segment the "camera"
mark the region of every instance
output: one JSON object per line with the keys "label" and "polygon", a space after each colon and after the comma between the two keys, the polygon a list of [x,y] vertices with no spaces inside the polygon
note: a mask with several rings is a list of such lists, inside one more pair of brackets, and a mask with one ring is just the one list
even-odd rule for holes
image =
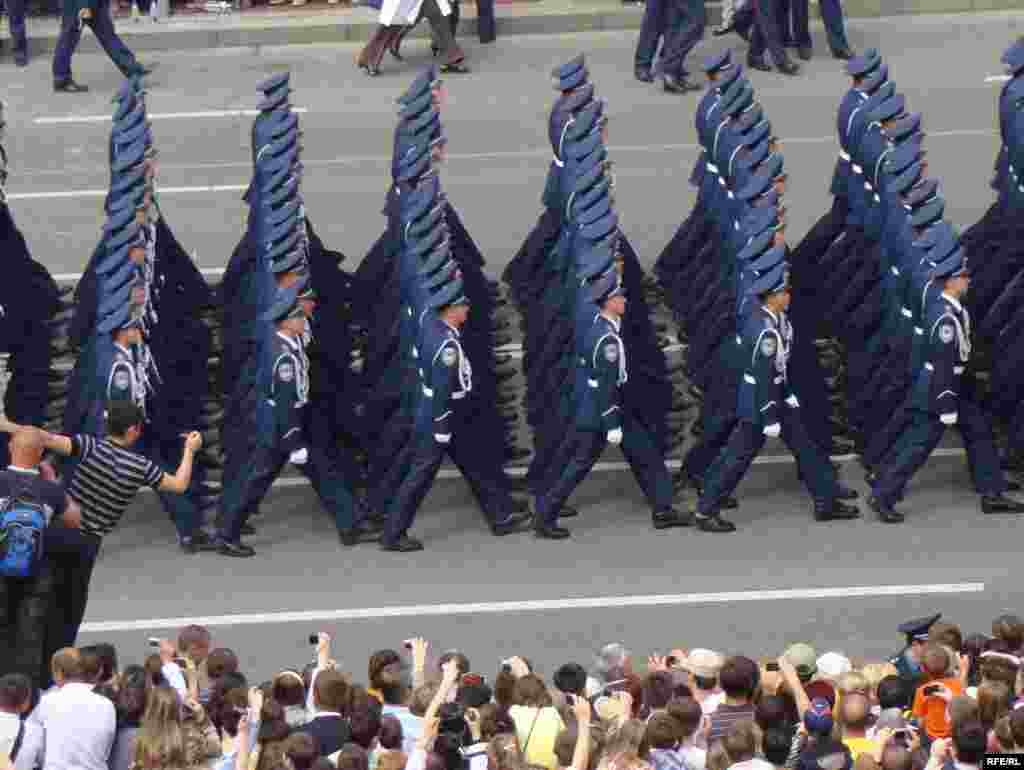
{"label": "camera", "polygon": [[147,641],[149,646],[154,649],[158,649],[160,646],[162,640],[158,638],[154,637],[150,637]]}
{"label": "camera", "polygon": [[315,646],[319,644],[319,634],[311,634],[308,638],[308,643]]}
{"label": "camera", "polygon": [[678,658],[675,656],[669,655],[671,656],[666,657],[665,661],[667,666],[671,668],[678,665]]}
{"label": "camera", "polygon": [[932,685],[924,688],[922,693],[926,696],[931,696],[937,694],[942,689],[940,685]]}
{"label": "camera", "polygon": [[776,662],[768,662],[765,667],[766,671],[771,672],[776,672],[780,671],[780,665]]}

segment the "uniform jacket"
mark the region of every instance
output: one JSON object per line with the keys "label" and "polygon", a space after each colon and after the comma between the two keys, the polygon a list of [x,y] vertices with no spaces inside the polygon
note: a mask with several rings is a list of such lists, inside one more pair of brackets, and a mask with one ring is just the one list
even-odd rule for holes
{"label": "uniform jacket", "polygon": [[627,380],[627,375],[624,344],[620,335],[620,326],[599,314],[595,314],[589,327],[583,337],[583,348],[578,353],[574,376],[575,418],[577,429],[606,432],[622,428],[622,402],[620,388]]}
{"label": "uniform jacket", "polygon": [[309,364],[302,342],[280,332],[276,332],[268,347],[271,374],[266,400],[265,420],[270,423],[271,430],[264,434],[273,440],[272,446],[282,452],[290,453],[305,447],[307,443],[303,428],[303,408],[308,403],[309,381]]}
{"label": "uniform jacket", "polygon": [[778,318],[762,306],[754,309],[744,319],[741,331],[736,338],[736,345],[743,357],[736,356],[738,361],[742,361],[743,369],[742,380],[739,385],[737,413],[739,418],[762,428],[779,423],[784,402],[794,407],[798,405],[796,398],[789,390],[786,375],[787,360],[792,339],[792,330],[785,316]]}
{"label": "uniform jacket", "polygon": [[961,376],[970,356],[970,320],[966,309],[957,301],[944,294],[940,294],[929,301],[923,315],[922,349],[924,353],[924,361],[917,370],[912,393],[912,403],[914,408],[944,417],[955,417],[958,411],[958,401],[961,390]]}
{"label": "uniform jacket", "polygon": [[462,348],[459,333],[434,314],[428,313],[423,319],[418,350],[418,366],[420,378],[420,391],[416,417],[417,434],[451,438],[453,431],[453,416],[455,408],[472,390],[472,369],[468,358]]}

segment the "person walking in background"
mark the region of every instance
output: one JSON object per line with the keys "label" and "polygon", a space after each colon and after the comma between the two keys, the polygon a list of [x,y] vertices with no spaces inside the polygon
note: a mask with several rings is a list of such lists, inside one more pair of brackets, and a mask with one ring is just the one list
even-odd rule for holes
{"label": "person walking in background", "polygon": [[11,46],[15,64],[19,67],[25,67],[28,63],[28,50],[25,17],[26,19],[26,0],[5,0],[9,24]]}
{"label": "person walking in background", "polygon": [[61,28],[54,54],[53,65],[54,91],[58,92],[79,93],[87,91],[87,87],[77,83],[72,76],[71,61],[80,39],[83,26],[88,26],[117,68],[127,77],[150,74],[152,68],[141,65],[114,30],[109,0],[62,0],[62,11]]}

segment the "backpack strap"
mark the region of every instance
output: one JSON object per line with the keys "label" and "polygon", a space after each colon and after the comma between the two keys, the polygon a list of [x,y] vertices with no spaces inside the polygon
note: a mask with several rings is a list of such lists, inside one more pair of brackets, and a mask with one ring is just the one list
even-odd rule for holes
{"label": "backpack strap", "polygon": [[13,764],[17,757],[23,742],[25,731],[25,722],[20,720],[19,728],[14,742],[11,749],[9,756],[11,763]]}

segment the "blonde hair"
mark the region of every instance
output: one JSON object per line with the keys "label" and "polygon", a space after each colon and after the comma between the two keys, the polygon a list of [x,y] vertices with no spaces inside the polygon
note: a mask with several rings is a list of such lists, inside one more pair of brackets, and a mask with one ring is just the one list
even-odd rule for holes
{"label": "blonde hair", "polygon": [[646,723],[640,720],[631,719],[626,721],[616,728],[609,731],[606,742],[606,756],[631,754],[636,756],[643,742],[646,731]]}
{"label": "blonde hair", "polygon": [[158,770],[168,767],[183,767],[190,763],[187,754],[185,737],[181,722],[181,712],[177,694],[171,687],[159,686],[151,688],[147,696],[147,704],[136,740],[136,746],[133,767],[143,770],[149,769]]}
{"label": "blonde hair", "polygon": [[851,671],[840,676],[837,682],[837,689],[841,694],[860,693],[867,695],[870,690],[871,684],[865,675],[861,672]]}
{"label": "blonde hair", "polygon": [[731,758],[720,741],[715,741],[710,747],[707,753],[706,760],[706,766],[707,770],[727,770],[732,763]]}

